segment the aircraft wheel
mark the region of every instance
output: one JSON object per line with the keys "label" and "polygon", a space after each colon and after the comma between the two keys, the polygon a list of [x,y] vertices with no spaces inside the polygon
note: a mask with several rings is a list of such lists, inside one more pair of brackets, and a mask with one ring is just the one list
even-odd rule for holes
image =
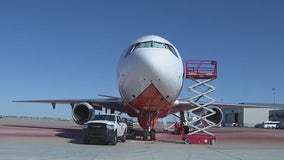
{"label": "aircraft wheel", "polygon": [[145,140],[146,142],[147,138],[147,131],[144,131],[143,134],[143,140]]}
{"label": "aircraft wheel", "polygon": [[156,139],[156,137],[155,130],[151,130],[150,133],[151,141],[157,140]]}

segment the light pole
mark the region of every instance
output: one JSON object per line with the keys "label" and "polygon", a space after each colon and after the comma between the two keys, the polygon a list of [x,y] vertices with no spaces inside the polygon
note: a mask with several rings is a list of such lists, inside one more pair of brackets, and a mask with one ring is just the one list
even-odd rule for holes
{"label": "light pole", "polygon": [[273,94],[273,101],[275,107],[275,92],[276,88],[272,88]]}

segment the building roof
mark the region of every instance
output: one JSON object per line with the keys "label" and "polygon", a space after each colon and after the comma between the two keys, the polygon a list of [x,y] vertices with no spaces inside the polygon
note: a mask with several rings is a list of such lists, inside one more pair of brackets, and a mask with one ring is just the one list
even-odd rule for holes
{"label": "building roof", "polygon": [[266,108],[266,107],[269,108],[277,108],[284,109],[284,104],[279,104],[275,103],[277,104],[269,103],[253,103],[241,102],[243,103],[238,103],[245,106],[247,105],[250,106],[248,105],[262,106]]}

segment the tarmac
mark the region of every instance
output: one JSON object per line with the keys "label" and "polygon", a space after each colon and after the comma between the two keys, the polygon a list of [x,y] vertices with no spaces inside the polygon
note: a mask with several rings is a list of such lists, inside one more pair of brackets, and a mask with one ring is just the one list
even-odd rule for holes
{"label": "tarmac", "polygon": [[268,160],[266,159],[278,160],[283,159],[284,143],[284,130],[249,128],[241,128],[235,127],[215,128],[211,130],[217,137],[216,145],[189,144],[184,144],[180,135],[175,135],[170,133],[160,132],[156,135],[157,141],[128,140],[124,143],[120,142],[115,146],[107,145],[84,145],[81,141],[81,127],[77,125],[72,121],[48,119],[12,118],[0,118],[0,160],[8,160],[26,159],[30,160],[37,159],[45,160],[46,159],[66,159],[70,160],[77,159],[95,160],[116,159],[135,159],[139,160],[152,159],[197,160],[248,160],[252,159],[257,160]]}

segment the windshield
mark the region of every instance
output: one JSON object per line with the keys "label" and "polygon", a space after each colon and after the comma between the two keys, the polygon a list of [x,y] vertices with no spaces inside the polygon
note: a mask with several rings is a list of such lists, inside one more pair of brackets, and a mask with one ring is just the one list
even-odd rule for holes
{"label": "windshield", "polygon": [[162,48],[170,50],[172,53],[173,54],[177,57],[178,57],[178,55],[176,51],[173,46],[169,45],[171,44],[164,43],[153,41],[144,41],[146,42],[141,42],[131,45],[128,49],[126,55],[127,56],[133,52],[135,50],[139,48]]}
{"label": "windshield", "polygon": [[115,121],[115,116],[113,115],[95,115],[93,120],[102,120]]}

